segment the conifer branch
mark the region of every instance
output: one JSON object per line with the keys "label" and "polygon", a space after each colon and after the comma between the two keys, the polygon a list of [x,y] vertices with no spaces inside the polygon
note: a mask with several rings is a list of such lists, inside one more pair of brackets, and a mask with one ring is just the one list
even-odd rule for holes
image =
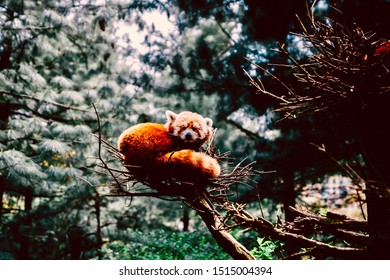
{"label": "conifer branch", "polygon": [[67,110],[81,111],[84,112],[90,112],[89,110],[64,104],[56,102],[38,98],[30,95],[18,93],[14,93],[9,91],[0,91],[0,94],[3,94],[15,97],[16,98],[22,98],[44,103],[56,106],[56,107]]}

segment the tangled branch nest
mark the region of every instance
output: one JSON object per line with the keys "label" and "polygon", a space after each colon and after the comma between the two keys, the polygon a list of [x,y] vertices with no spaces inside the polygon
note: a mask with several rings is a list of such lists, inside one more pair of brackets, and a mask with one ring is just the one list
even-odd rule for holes
{"label": "tangled branch nest", "polygon": [[303,33],[291,33],[302,39],[308,49],[314,53],[303,63],[296,60],[286,49],[284,45],[279,44],[279,49],[275,50],[288,59],[292,63],[287,65],[281,64],[273,64],[269,66],[286,68],[292,71],[293,75],[299,86],[293,87],[283,82],[277,77],[260,65],[254,65],[275,79],[284,87],[287,93],[274,94],[265,90],[262,80],[250,78],[250,82],[256,87],[259,93],[269,95],[281,101],[282,107],[276,111],[285,112],[285,118],[294,118],[298,115],[310,111],[321,111],[339,104],[357,104],[361,107],[365,106],[371,96],[381,94],[390,93],[390,57],[389,52],[378,52],[378,46],[386,40],[381,39],[375,40],[375,34],[371,32],[364,32],[359,26],[355,25],[350,29],[344,25],[334,20],[328,19],[324,22],[317,21],[314,16],[314,8],[309,15],[310,25],[308,29],[298,17]]}
{"label": "tangled branch nest", "polygon": [[[109,175],[111,181],[106,184],[110,192],[109,196],[126,196],[130,197],[141,196],[151,196],[171,200],[180,200],[185,202],[194,196],[189,193],[197,190],[201,190],[206,193],[208,198],[220,206],[224,205],[229,200],[228,198],[234,194],[230,192],[232,185],[240,184],[250,187],[254,187],[256,183],[252,178],[262,173],[253,169],[254,162],[247,164],[243,161],[234,166],[231,171],[223,170],[224,172],[218,177],[210,179],[206,182],[199,182],[199,184],[184,181],[173,178],[158,181],[146,179],[142,181],[126,168],[122,153],[114,146],[102,137],[99,115],[95,107],[95,111],[98,122],[98,134],[93,136],[98,139],[98,157],[100,162],[98,166],[103,169],[104,173]],[[214,134],[209,143],[203,152],[211,156],[215,157],[221,162],[225,162],[231,165],[232,160],[227,153],[219,154],[215,155],[212,146]],[[108,151],[108,159],[104,158],[103,151]],[[114,163],[120,163],[121,167],[116,167]]]}

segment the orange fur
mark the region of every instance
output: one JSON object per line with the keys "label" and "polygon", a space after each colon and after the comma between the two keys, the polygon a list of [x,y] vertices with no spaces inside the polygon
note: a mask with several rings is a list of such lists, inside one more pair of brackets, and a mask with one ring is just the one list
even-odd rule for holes
{"label": "orange fur", "polygon": [[221,169],[216,159],[203,153],[197,151],[203,143],[209,139],[212,129],[212,121],[198,114],[190,112],[184,112],[177,114],[167,110],[166,114],[168,122],[164,125],[155,123],[143,123],[130,127],[121,134],[118,140],[118,148],[124,156],[124,160],[127,167],[137,178],[144,179],[152,177],[156,179],[161,178],[178,178],[183,180],[194,181],[220,176]]}

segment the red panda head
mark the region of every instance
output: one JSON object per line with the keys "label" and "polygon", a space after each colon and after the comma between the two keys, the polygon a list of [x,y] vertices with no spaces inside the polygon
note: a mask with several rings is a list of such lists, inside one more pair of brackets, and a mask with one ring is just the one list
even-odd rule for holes
{"label": "red panda head", "polygon": [[203,143],[209,139],[212,132],[212,128],[213,122],[210,118],[204,118],[199,114],[187,111],[184,111],[178,114],[168,110],[166,112],[167,122],[165,126],[168,132],[171,136],[176,137],[181,140],[188,143]]}

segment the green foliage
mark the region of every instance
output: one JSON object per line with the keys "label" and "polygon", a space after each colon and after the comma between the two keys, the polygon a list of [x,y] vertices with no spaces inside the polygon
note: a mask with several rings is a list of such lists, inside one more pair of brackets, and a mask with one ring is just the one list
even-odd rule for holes
{"label": "green foliage", "polygon": [[[47,1],[43,3],[31,0],[15,1],[3,1],[0,8],[0,181],[2,234],[0,238],[0,251],[8,252],[18,258],[67,258],[66,232],[68,227],[74,224],[81,224],[86,233],[94,230],[97,217],[96,208],[96,193],[89,182],[100,184],[103,179],[92,171],[97,162],[93,157],[97,148],[92,141],[90,133],[96,128],[95,115],[90,104],[94,101],[101,112],[102,119],[117,113],[114,109],[122,98],[120,82],[121,68],[114,65],[120,65],[108,59],[116,56],[108,33],[96,28],[98,14],[110,15],[110,6],[95,6],[74,5],[70,2]],[[46,232],[56,232],[59,244],[45,245]],[[108,84],[111,90],[109,93],[103,92],[99,95],[93,95],[94,88],[103,88]],[[21,247],[19,242],[24,238],[28,247]],[[92,240],[92,248],[99,247],[97,240]],[[100,198],[100,212],[106,206]],[[48,256],[42,248],[46,248],[51,252]],[[115,72],[115,76],[111,76],[111,69]],[[108,132],[110,127],[106,126],[104,131]]]}
{"label": "green foliage", "polygon": [[156,260],[207,260],[230,259],[230,256],[222,250],[212,238],[206,238],[203,232],[169,232],[162,230],[156,230],[145,233],[146,232],[128,230],[128,240],[126,244],[121,241],[115,241],[107,244],[102,248],[103,259]]}
{"label": "green foliage", "polygon": [[256,259],[263,260],[271,260],[278,259],[281,255],[283,251],[283,249],[284,243],[281,242],[277,240],[275,241],[268,240],[264,237],[262,238],[257,238],[257,240],[258,246],[253,249],[252,249],[251,253],[255,256]]}
{"label": "green foliage", "polygon": [[46,174],[42,173],[40,166],[33,161],[22,152],[14,150],[8,150],[0,153],[0,171],[2,175],[6,174],[9,179],[18,184],[26,186],[40,182],[46,178]]}

